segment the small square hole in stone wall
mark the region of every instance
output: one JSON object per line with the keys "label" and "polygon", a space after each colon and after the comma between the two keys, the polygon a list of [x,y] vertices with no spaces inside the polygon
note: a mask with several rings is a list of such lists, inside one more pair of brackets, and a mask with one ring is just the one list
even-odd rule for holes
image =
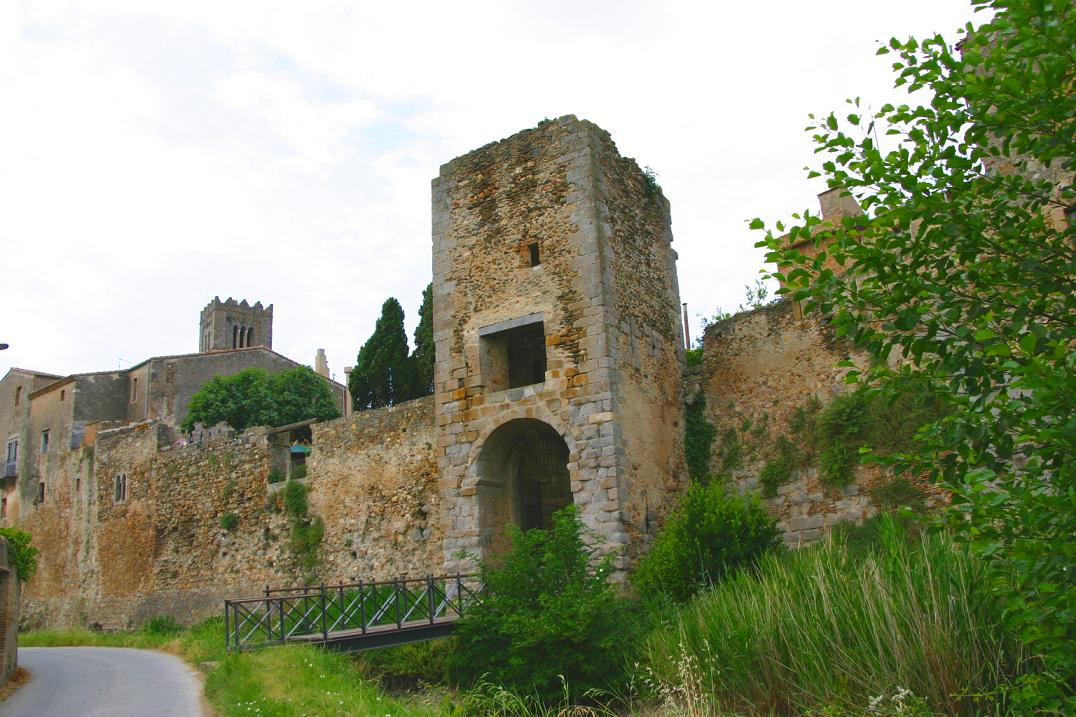
{"label": "small square hole in stone wall", "polygon": [[480,341],[482,378],[487,392],[491,392],[545,382],[546,352],[544,326],[543,322],[538,321],[481,336]]}

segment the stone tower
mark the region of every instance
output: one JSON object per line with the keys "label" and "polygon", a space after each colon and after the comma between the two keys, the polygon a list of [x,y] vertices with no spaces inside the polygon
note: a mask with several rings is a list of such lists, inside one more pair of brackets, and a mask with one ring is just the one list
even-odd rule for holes
{"label": "stone tower", "polygon": [[471,559],[505,548],[504,526],[510,521],[525,528],[550,526],[552,512],[572,502],[603,550],[618,550],[618,567],[623,568],[643,544],[685,478],[682,433],[682,331],[668,203],[655,183],[631,159],[622,158],[605,130],[569,115],[477,150],[443,165],[433,184],[433,304],[436,353],[435,386],[446,569],[467,569]]}
{"label": "stone tower", "polygon": [[263,307],[259,301],[251,305],[245,300],[237,302],[230,296],[224,303],[217,296],[202,310],[200,318],[199,352],[251,347],[256,346],[272,347],[272,334],[273,304]]}

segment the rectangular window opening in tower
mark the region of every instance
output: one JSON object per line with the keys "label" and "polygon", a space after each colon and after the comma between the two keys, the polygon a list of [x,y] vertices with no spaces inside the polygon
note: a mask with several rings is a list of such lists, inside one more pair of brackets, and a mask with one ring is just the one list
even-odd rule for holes
{"label": "rectangular window opening in tower", "polygon": [[480,333],[480,355],[483,383],[487,392],[492,392],[544,382],[547,362],[545,340],[544,323],[539,319],[497,330],[494,326]]}
{"label": "rectangular window opening in tower", "polygon": [[537,242],[533,242],[528,245],[530,264],[531,267],[537,267],[541,262],[540,258],[539,245]]}

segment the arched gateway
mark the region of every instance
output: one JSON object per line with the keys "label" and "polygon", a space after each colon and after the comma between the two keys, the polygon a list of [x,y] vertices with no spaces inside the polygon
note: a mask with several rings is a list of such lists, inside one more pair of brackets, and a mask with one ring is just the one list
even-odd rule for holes
{"label": "arched gateway", "polygon": [[479,521],[482,542],[494,553],[507,547],[504,527],[511,521],[524,530],[536,528],[548,529],[552,527],[552,514],[573,502],[568,468],[569,448],[564,440],[552,426],[540,420],[523,418],[509,421],[495,429],[485,441],[474,466],[476,472]]}

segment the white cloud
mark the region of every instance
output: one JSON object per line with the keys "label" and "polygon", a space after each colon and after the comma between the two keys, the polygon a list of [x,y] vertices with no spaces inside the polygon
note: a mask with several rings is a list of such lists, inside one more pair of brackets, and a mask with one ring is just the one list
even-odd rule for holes
{"label": "white cloud", "polygon": [[194,349],[198,311],[215,293],[275,303],[275,348],[306,362],[322,346],[339,374],[369,334],[385,296],[400,298],[411,324],[430,271],[429,183],[444,161],[547,118],[573,112],[608,129],[623,152],[656,169],[672,207],[682,295],[694,314],[735,306],[762,263],[744,220],[756,215],[777,219],[811,204],[820,187],[805,180],[801,168],[813,159],[804,127],[807,112],[839,108],[844,97],[860,94],[880,102],[892,95],[886,62],[872,58],[876,41],[889,36],[952,30],[972,15],[958,0],[787,2],[749,4],[555,1],[425,3],[97,0],[93,3],[21,1],[0,4],[0,252],[6,275],[0,293],[5,310],[0,339],[12,344],[2,362],[60,372],[109,368],[118,361]]}

